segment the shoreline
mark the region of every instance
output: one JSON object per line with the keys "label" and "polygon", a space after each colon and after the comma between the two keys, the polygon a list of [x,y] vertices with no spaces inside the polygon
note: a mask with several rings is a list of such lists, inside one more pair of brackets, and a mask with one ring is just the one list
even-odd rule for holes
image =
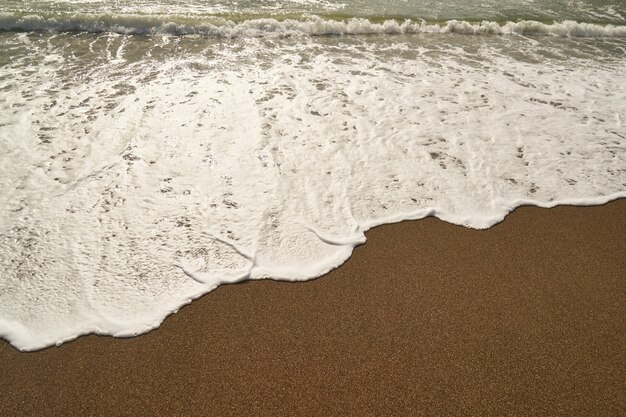
{"label": "shoreline", "polygon": [[254,281],[222,286],[166,318],[160,328],[127,340],[92,335],[36,352],[21,353],[4,341],[0,342],[0,362],[2,366],[0,415],[187,415],[191,414],[236,415],[617,415],[626,412],[626,366],[623,361],[626,308],[626,258],[626,198],[600,206],[519,207],[502,222],[486,230],[467,229],[431,217],[376,227],[367,232],[368,243],[357,247],[348,262],[320,278],[306,282]]}

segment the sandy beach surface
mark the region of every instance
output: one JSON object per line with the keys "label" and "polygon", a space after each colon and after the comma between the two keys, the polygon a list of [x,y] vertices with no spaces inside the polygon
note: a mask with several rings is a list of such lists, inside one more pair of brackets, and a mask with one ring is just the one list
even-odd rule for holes
{"label": "sandy beach surface", "polygon": [[346,264],[322,278],[306,283],[263,281],[224,286],[179,311],[151,333],[132,339],[91,336],[35,353],[20,353],[6,342],[0,341],[0,416],[173,416],[180,415],[347,416],[385,415],[564,416],[626,416],[626,199],[598,207],[520,208],[495,227],[481,232],[447,224],[434,218],[379,227],[367,233],[369,243],[358,248]]}

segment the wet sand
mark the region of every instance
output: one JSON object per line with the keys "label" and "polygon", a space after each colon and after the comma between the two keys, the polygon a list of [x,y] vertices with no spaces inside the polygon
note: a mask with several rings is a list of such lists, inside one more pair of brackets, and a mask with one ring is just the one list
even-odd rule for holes
{"label": "wet sand", "polygon": [[486,231],[471,230],[432,219],[383,226],[368,232],[368,243],[358,248],[346,265],[317,280],[300,284],[263,281],[224,286],[170,316],[157,331],[132,339],[91,336],[35,353],[22,353],[0,340],[0,416],[243,415],[345,416],[390,415],[626,416],[626,199],[600,207],[520,208],[500,224]]}

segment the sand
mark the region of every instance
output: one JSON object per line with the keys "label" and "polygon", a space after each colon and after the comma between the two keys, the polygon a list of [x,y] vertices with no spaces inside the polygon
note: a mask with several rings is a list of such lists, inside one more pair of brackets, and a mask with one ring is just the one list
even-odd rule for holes
{"label": "sand", "polygon": [[91,336],[35,353],[20,353],[4,341],[0,342],[0,416],[230,415],[363,416],[369,415],[590,416],[626,416],[626,199],[598,207],[519,208],[502,223],[486,231],[471,230],[432,219],[382,226],[367,233],[368,240],[344,266],[317,280],[304,283],[261,281],[221,287],[168,318],[157,331],[131,339]]}

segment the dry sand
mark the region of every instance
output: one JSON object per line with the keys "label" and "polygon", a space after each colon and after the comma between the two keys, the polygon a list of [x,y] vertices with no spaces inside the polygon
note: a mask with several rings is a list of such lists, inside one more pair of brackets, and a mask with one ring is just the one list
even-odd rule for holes
{"label": "dry sand", "polygon": [[175,415],[360,416],[405,415],[626,416],[626,199],[600,207],[520,208],[498,226],[480,232],[429,219],[380,227],[369,232],[367,241],[344,266],[320,279],[308,283],[253,282],[222,287],[168,318],[158,330],[133,339],[87,336],[62,346],[33,353],[20,353],[5,342],[0,342],[0,416]]}

